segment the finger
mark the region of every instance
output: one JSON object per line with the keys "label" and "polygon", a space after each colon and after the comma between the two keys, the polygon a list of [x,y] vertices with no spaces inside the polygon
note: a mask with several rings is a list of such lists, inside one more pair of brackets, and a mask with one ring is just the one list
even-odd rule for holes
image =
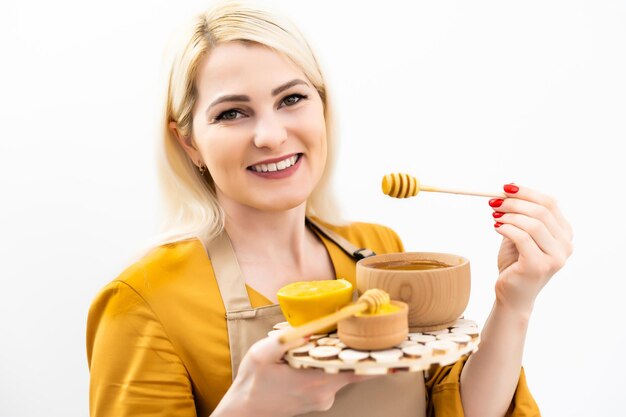
{"label": "finger", "polygon": [[538,247],[536,243],[528,233],[511,224],[504,224],[498,225],[497,222],[495,230],[500,234],[508,238],[513,242],[521,257],[532,259],[538,259],[546,254]]}
{"label": "finger", "polygon": [[325,377],[326,379],[325,383],[327,387],[332,387],[331,389],[336,392],[343,388],[345,386],[353,383],[357,383],[366,381],[375,378],[377,378],[384,375],[357,375],[350,373],[341,373],[339,374],[326,374]]}
{"label": "finger", "polygon": [[301,338],[289,343],[283,344],[279,341],[279,334],[273,334],[260,340],[251,346],[247,355],[250,355],[252,359],[260,363],[275,363],[281,361],[284,355],[288,350],[302,345],[306,343],[306,339]]}
{"label": "finger", "polygon": [[563,230],[565,230],[567,239],[572,240],[573,235],[571,226],[562,213],[554,197],[539,192],[533,189],[515,184],[506,184],[503,188],[507,197],[512,197],[533,202],[542,206],[549,210],[554,216],[556,220]]}
{"label": "finger", "polygon": [[519,260],[524,259],[523,263],[529,268],[539,272],[540,276],[551,276],[561,269],[569,255],[558,250],[555,254],[545,254],[529,234],[525,231],[512,224],[503,224],[495,229],[498,233],[510,239],[515,245],[519,253]]}
{"label": "finger", "polygon": [[557,239],[561,241],[570,241],[569,231],[564,229],[552,211],[539,203],[514,197],[510,197],[505,199],[498,199],[490,200],[490,204],[495,211],[494,218],[498,219],[498,213],[517,213],[525,215],[529,217],[537,219],[544,223],[551,234]]}
{"label": "finger", "polygon": [[503,227],[498,225],[510,224],[527,233],[543,253],[550,255],[551,254],[561,254],[561,247],[559,243],[548,229],[548,227],[541,221],[525,215],[516,213],[506,213],[498,218],[496,225],[498,228]]}

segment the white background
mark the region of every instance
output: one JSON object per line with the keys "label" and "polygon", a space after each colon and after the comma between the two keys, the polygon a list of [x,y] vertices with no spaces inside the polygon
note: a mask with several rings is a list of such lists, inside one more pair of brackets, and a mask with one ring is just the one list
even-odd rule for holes
{"label": "white background", "polygon": [[[625,173],[623,143],[626,138],[626,2],[593,0],[503,2],[499,1],[283,1],[274,1],[301,26],[319,56],[336,103],[341,136],[341,152],[336,182],[347,218],[387,224],[399,232],[408,250],[443,251],[465,255],[472,261],[473,289],[466,316],[483,323],[492,304],[499,236],[492,229],[491,210],[483,198],[423,194],[414,199],[393,200],[378,191],[382,174],[404,170],[434,185],[498,190],[503,183],[514,181],[555,195],[575,230],[576,253],[539,296],[527,338],[524,363],[531,389],[546,416],[614,416],[624,411],[616,399],[623,394],[624,302]],[[85,351],[85,323],[88,306],[98,290],[117,275],[153,236],[157,197],[153,159],[163,52],[167,41],[184,20],[207,5],[206,1],[28,1],[1,4],[0,122],[0,237],[0,416],[83,416],[88,414],[88,373]]]}

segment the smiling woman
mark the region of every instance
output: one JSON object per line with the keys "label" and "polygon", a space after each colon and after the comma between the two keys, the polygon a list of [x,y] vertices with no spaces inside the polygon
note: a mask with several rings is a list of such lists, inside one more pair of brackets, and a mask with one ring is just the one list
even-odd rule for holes
{"label": "smiling woman", "polygon": [[[211,147],[215,140],[215,132],[234,138],[250,133],[251,123],[262,121],[254,140],[264,148],[263,154],[246,156],[258,158],[247,165],[267,165],[268,172],[275,158],[289,155],[274,155],[264,144],[268,135],[275,135],[272,119],[264,117],[270,102],[277,118],[291,115],[292,124],[299,117],[299,121],[317,125],[315,131],[323,128],[325,136],[319,150],[325,152],[324,157],[308,168],[320,170],[321,177],[314,179],[315,185],[306,202],[307,215],[320,217],[336,223],[341,221],[330,187],[336,143],[333,132],[332,107],[321,70],[309,45],[296,27],[280,14],[234,2],[221,2],[190,26],[173,58],[169,78],[167,104],[163,122],[163,140],[160,147],[160,180],[164,198],[163,234],[160,240],[164,243],[201,235],[209,240],[217,235],[224,227],[223,212],[217,202],[214,175],[220,175],[208,166],[212,160],[207,153],[220,151]],[[190,141],[193,134],[198,144],[197,150]],[[240,127],[243,118],[253,119]],[[198,152],[203,148],[207,161]],[[273,73],[277,69],[281,70],[280,75]],[[311,137],[312,130],[303,139]],[[281,140],[275,136],[270,141]],[[318,156],[310,154],[309,160]]]}
{"label": "smiling woman", "polygon": [[91,307],[87,327],[87,351],[91,375],[90,400],[91,416],[143,415],[176,416],[290,416],[311,414],[329,416],[466,416],[538,415],[537,407],[526,386],[521,360],[527,323],[536,295],[571,253],[571,230],[552,199],[522,186],[504,186],[507,198],[491,201],[498,234],[505,236],[499,256],[500,271],[492,313],[484,326],[480,351],[468,358],[432,372],[426,380],[420,371],[372,377],[291,368],[280,360],[291,345],[281,345],[276,335],[266,336],[276,323],[286,320],[276,302],[279,289],[295,282],[343,278],[355,287],[355,263],[368,254],[404,251],[400,238],[388,227],[365,223],[331,224],[337,214],[327,187],[334,144],[329,100],[324,80],[312,51],[294,26],[274,13],[229,0],[196,17],[171,64],[162,130],[160,176],[165,204],[164,241],[99,292]]}

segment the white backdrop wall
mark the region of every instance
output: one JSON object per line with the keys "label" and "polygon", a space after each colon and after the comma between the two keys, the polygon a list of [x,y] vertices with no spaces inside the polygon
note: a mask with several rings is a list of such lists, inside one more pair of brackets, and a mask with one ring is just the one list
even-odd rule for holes
{"label": "white backdrop wall", "polygon": [[[625,176],[623,143],[626,138],[626,2],[591,0],[503,2],[499,1],[274,1],[270,2],[293,18],[308,36],[324,67],[337,108],[341,142],[336,184],[346,218],[388,224],[400,234],[408,250],[449,251],[471,258],[474,289],[465,315],[483,323],[493,302],[499,236],[492,229],[491,210],[483,198],[428,195],[401,201],[384,197],[379,190],[380,176],[391,171],[408,171],[428,183],[482,189],[496,189],[510,180],[554,194],[574,227],[576,253],[539,296],[529,330],[524,363],[530,386],[545,416],[620,415],[617,399],[624,389],[622,351],[625,344],[623,286]],[[83,416],[88,414],[88,373],[84,343],[86,312],[97,291],[116,276],[154,235],[157,195],[153,152],[160,99],[160,80],[164,47],[178,26],[209,3],[205,1],[29,1],[1,3],[0,20],[2,63],[0,73],[2,137],[0,141],[0,236],[0,416]]]}

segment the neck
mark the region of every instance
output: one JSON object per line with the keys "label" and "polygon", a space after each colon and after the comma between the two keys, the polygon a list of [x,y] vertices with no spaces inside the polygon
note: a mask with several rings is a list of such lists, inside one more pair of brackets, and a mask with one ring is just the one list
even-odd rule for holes
{"label": "neck", "polygon": [[300,267],[304,265],[305,254],[317,238],[305,227],[306,202],[295,208],[284,211],[264,211],[241,205],[218,197],[225,214],[225,229],[229,236],[238,259],[240,263],[275,263],[293,267]]}

